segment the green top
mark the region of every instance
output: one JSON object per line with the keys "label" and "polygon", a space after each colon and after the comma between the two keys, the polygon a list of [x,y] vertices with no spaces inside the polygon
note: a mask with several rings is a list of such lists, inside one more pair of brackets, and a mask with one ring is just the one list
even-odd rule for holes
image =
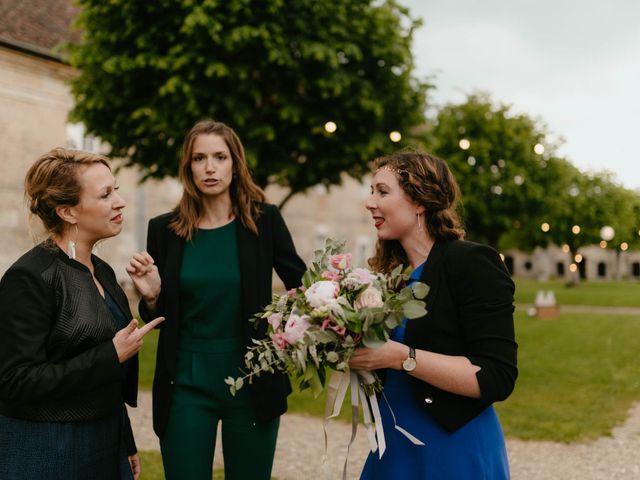
{"label": "green top", "polygon": [[240,339],[242,337],[240,304],[241,300],[241,284],[236,235],[236,224],[235,220],[228,224],[215,229],[198,229],[190,242],[186,242],[180,273],[180,298],[182,314],[180,326],[181,342],[204,340]]}

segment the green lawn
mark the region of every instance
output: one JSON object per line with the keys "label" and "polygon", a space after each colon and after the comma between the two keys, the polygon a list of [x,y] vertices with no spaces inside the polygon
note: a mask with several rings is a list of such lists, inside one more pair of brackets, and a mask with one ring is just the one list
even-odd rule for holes
{"label": "green lawn", "polygon": [[533,303],[538,290],[554,290],[557,302],[561,305],[581,305],[635,307],[640,307],[640,283],[634,282],[592,282],[583,281],[577,286],[571,287],[566,285],[566,281],[552,280],[546,282],[524,279],[516,279],[516,303]]}
{"label": "green lawn", "polygon": [[[523,312],[516,315],[516,335],[520,346],[519,355],[520,373],[514,393],[507,401],[496,405],[507,436],[528,439],[540,439],[562,441],[583,441],[609,434],[612,428],[625,420],[629,408],[633,402],[640,401],[640,379],[637,356],[640,333],[640,316],[566,313],[562,313],[558,320],[540,320],[527,317]],[[322,416],[324,409],[324,394],[315,400],[308,390],[295,393],[290,397],[290,411]],[[155,332],[146,338],[141,355],[141,388],[150,388],[156,337]],[[619,297],[627,299],[631,294],[631,286],[619,286]],[[604,296],[591,289],[590,298],[604,300]],[[608,291],[615,291],[606,284],[596,284]],[[343,406],[343,419],[348,415],[347,408]],[[579,289],[591,284],[584,283]]]}
{"label": "green lawn", "polygon": [[517,339],[520,346],[519,355],[520,374],[513,394],[506,402],[496,405],[507,435],[527,439],[541,439],[563,441],[588,440],[609,434],[612,428],[626,419],[628,410],[632,403],[640,400],[640,378],[638,374],[637,341],[640,337],[640,316],[580,314],[564,313],[558,320],[548,321],[529,318],[519,313],[516,320]]}

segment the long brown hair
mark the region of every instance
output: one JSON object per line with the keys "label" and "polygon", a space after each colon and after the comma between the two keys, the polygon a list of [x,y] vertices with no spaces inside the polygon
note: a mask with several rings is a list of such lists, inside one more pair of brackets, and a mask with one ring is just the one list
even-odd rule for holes
{"label": "long brown hair", "polygon": [[[444,160],[423,152],[401,151],[374,160],[373,172],[386,169],[394,173],[402,189],[412,202],[425,208],[426,230],[436,241],[441,240],[462,239],[465,233],[457,211],[457,205],[460,198],[460,191],[456,181]],[[408,265],[407,256],[398,240],[378,240],[374,256],[368,260],[369,265],[376,271],[389,272],[399,264]]]}
{"label": "long brown hair", "polygon": [[56,208],[60,206],[68,206],[73,207],[79,203],[82,189],[79,179],[79,173],[80,169],[96,163],[101,163],[111,170],[110,166],[106,157],[88,152],[59,148],[53,149],[39,157],[29,168],[24,181],[25,195],[31,215],[37,215],[43,223],[49,235],[63,235],[66,226],[64,220],[57,215]]}
{"label": "long brown hair", "polygon": [[197,223],[203,213],[203,205],[201,195],[193,179],[191,168],[193,145],[197,136],[202,135],[213,134],[222,137],[230,151],[233,163],[233,177],[229,188],[233,212],[246,228],[257,234],[257,227],[255,221],[260,215],[260,209],[258,203],[265,201],[265,195],[261,188],[256,185],[251,177],[245,157],[244,148],[237,134],[229,127],[223,123],[210,120],[204,120],[195,124],[186,136],[183,146],[179,170],[179,177],[183,187],[183,195],[176,209],[177,217],[168,225],[179,236],[190,241],[197,228]]}

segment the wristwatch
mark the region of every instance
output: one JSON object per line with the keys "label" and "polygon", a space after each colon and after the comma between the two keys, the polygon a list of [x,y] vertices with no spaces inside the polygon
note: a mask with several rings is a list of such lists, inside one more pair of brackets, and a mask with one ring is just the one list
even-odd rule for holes
{"label": "wristwatch", "polygon": [[414,348],[413,347],[409,347],[409,354],[407,358],[402,362],[402,367],[404,371],[409,372],[413,371],[416,367],[416,353]]}

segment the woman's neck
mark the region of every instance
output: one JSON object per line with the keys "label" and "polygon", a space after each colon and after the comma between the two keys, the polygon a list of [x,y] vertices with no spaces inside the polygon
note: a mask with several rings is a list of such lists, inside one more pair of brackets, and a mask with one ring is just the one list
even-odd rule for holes
{"label": "woman's neck", "polygon": [[234,217],[231,199],[229,195],[210,198],[204,198],[202,206],[203,210],[198,222],[198,228],[215,228],[223,226],[229,223]]}
{"label": "woman's neck", "polygon": [[[95,242],[89,242],[83,241],[77,238],[73,238],[69,235],[64,235],[60,237],[54,237],[53,239],[59,248],[69,256],[87,267],[93,273],[93,265],[91,259],[92,252]],[[71,242],[73,242],[73,247],[71,246]],[[72,252],[72,247],[75,252]]]}
{"label": "woman's neck", "polygon": [[410,265],[414,269],[424,262],[427,258],[436,240],[428,234],[421,233],[420,235],[413,235],[410,237],[400,240],[401,245],[407,256]]}

